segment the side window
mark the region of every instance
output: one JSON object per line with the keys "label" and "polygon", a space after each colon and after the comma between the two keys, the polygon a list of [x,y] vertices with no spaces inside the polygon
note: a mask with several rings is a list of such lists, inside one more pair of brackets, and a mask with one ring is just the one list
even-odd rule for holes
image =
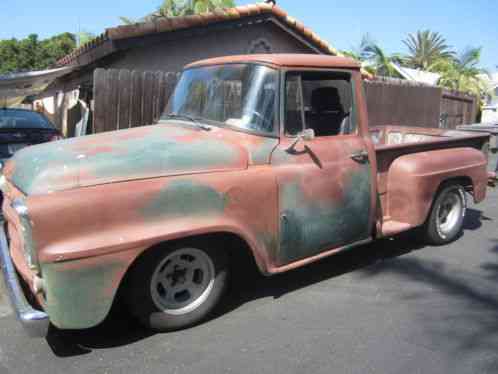
{"label": "side window", "polygon": [[343,72],[324,73],[319,72],[288,73],[286,80],[286,119],[285,126],[287,135],[295,135],[304,128],[314,130],[316,136],[330,136],[350,134],[356,132],[356,120],[353,96],[353,90],[350,74]]}
{"label": "side window", "polygon": [[286,135],[296,135],[304,129],[304,120],[302,96],[302,87],[300,75],[288,75],[286,79],[286,88],[285,111],[285,131]]}

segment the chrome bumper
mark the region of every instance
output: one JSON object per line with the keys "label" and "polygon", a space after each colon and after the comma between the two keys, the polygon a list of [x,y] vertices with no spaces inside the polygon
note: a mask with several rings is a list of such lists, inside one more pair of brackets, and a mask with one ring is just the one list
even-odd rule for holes
{"label": "chrome bumper", "polygon": [[2,225],[0,228],[0,264],[6,289],[13,309],[18,319],[22,324],[29,336],[34,337],[46,337],[49,325],[49,319],[47,314],[32,307],[27,300],[22,290],[16,270],[11,259],[4,228],[3,221],[0,221]]}

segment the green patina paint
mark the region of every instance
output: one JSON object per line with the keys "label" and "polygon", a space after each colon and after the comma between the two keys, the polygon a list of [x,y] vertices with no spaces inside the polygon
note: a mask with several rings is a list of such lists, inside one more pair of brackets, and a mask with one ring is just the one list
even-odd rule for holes
{"label": "green patina paint", "polygon": [[276,261],[277,259],[278,250],[279,246],[278,240],[277,233],[265,232],[258,232],[256,236],[265,249],[269,257],[272,261]]}
{"label": "green patina paint", "polygon": [[116,275],[124,271],[123,264],[116,262],[103,262],[99,264],[94,264],[90,266],[84,266],[80,268],[68,267],[66,263],[57,263],[45,264],[41,267],[46,291],[46,302],[45,309],[52,323],[59,328],[70,329],[81,329],[93,327],[102,321],[107,315],[112,305],[115,294],[117,290]]}
{"label": "green patina paint", "polygon": [[[199,134],[198,130],[188,130],[162,125],[157,125],[150,128],[145,132],[139,128],[111,133],[107,133],[30,147],[19,152],[14,156],[15,168],[11,179],[26,194],[42,193],[91,185],[137,179],[149,177],[170,175],[175,173],[207,170],[211,168],[242,167],[240,149],[234,144],[212,137],[207,133]],[[193,138],[185,141],[174,139],[178,136],[189,136]],[[141,136],[133,136],[135,132]]]}
{"label": "green patina paint", "polygon": [[369,237],[370,198],[371,200],[370,181],[368,167],[363,170],[352,175],[341,201],[315,201],[307,199],[304,195],[298,183],[293,183],[281,186],[280,202],[282,207],[281,234],[279,256],[279,265],[287,263],[320,253],[322,250],[346,245]]}
{"label": "green patina paint", "polygon": [[228,201],[226,195],[223,194],[210,187],[192,180],[179,180],[168,183],[155,198],[148,202],[141,210],[143,216],[151,219],[163,216],[173,217],[182,216],[187,216],[192,218],[222,214]]}
{"label": "green patina paint", "polygon": [[250,148],[251,157],[253,164],[258,165],[264,164],[268,163],[273,150],[278,144],[278,139],[265,138],[262,142],[262,144],[252,145]]}

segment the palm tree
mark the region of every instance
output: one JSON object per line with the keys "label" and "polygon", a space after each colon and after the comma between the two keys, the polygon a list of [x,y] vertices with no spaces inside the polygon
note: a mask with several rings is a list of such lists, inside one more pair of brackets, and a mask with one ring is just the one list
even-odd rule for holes
{"label": "palm tree", "polygon": [[357,55],[362,63],[363,68],[369,72],[378,75],[392,77],[397,77],[399,76],[392,63],[401,63],[401,56],[397,54],[389,54],[380,47],[370,35],[366,34],[363,37],[359,47],[353,54]]}
{"label": "palm tree", "polygon": [[234,0],[188,0],[184,6],[179,7],[175,4],[179,2],[175,0],[165,0],[162,6],[159,11],[163,13],[163,15],[168,16],[175,16],[177,11],[179,14],[177,15],[190,15],[197,14],[214,11],[215,9],[224,8],[231,8],[236,6]]}
{"label": "palm tree", "polygon": [[475,95],[481,97],[485,94],[487,90],[485,82],[479,76],[483,74],[489,74],[486,70],[479,67],[482,49],[481,47],[470,47],[465,50],[458,56],[454,58],[442,58],[434,62],[429,68],[433,71],[437,72],[441,74],[439,85],[452,89],[467,92]]}
{"label": "palm tree", "polygon": [[[191,15],[214,11],[215,9],[236,7],[234,0],[164,0],[161,6],[157,10],[157,11],[141,19],[140,22],[154,20],[163,17],[175,17]],[[134,20],[126,17],[119,17],[124,24],[132,24],[136,22]]]}
{"label": "palm tree", "polygon": [[437,32],[433,32],[429,30],[425,30],[421,31],[417,31],[416,35],[412,34],[409,34],[407,39],[403,40],[403,42],[407,47],[410,53],[405,57],[405,62],[408,66],[424,70],[428,70],[431,65],[436,61],[441,59],[453,57],[454,56],[454,52],[448,44],[443,36]]}

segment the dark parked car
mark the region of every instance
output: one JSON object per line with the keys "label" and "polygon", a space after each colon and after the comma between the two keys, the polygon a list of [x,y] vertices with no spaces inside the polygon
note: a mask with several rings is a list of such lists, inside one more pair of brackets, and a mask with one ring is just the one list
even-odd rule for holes
{"label": "dark parked car", "polygon": [[[55,127],[43,114],[31,110],[8,108],[0,108],[0,163],[11,157],[17,151],[28,146],[62,139],[61,133]],[[0,207],[3,202],[3,194],[0,192]]]}
{"label": "dark parked car", "polygon": [[4,160],[11,157],[17,151],[27,146],[62,139],[60,132],[55,127],[43,114],[24,109],[0,108],[0,160]]}

